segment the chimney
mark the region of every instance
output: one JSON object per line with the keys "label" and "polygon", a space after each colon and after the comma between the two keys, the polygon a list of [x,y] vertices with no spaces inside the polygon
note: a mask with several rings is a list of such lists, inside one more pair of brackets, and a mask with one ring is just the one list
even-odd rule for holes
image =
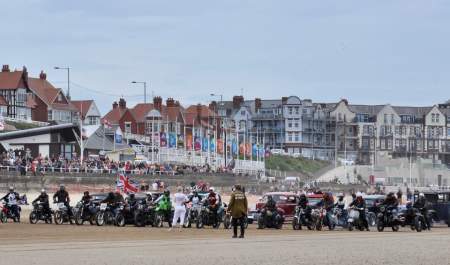
{"label": "chimney", "polygon": [[126,102],[124,98],[120,98],[119,101],[119,107],[122,109],[126,109]]}
{"label": "chimney", "polygon": [[158,96],[154,97],[153,100],[154,108],[160,111],[161,113],[162,109],[162,98]]}
{"label": "chimney", "polygon": [[180,107],[180,105],[179,101],[175,101],[174,104],[175,107]]}
{"label": "chimney", "polygon": [[166,106],[169,107],[175,107],[175,102],[173,98],[167,98],[166,102]]}
{"label": "chimney", "polygon": [[258,111],[262,106],[262,102],[260,98],[255,98],[255,111]]}
{"label": "chimney", "polygon": [[199,104],[198,103],[196,107],[197,115],[200,119],[201,117],[202,105],[200,103]]}
{"label": "chimney", "polygon": [[288,97],[282,97],[282,104],[286,104],[288,99]]}
{"label": "chimney", "polygon": [[242,103],[244,102],[244,97],[242,96],[233,96],[233,108],[236,109],[240,108]]}
{"label": "chimney", "polygon": [[41,80],[46,80],[46,73],[45,73],[41,70],[39,77]]}
{"label": "chimney", "polygon": [[2,70],[2,72],[10,72],[9,65],[3,65]]}
{"label": "chimney", "polygon": [[112,105],[113,109],[116,109],[118,106],[118,104],[115,100]]}
{"label": "chimney", "polygon": [[28,74],[27,69],[24,65],[23,67],[23,71],[22,69],[23,73],[23,75],[22,73],[24,80],[28,80]]}
{"label": "chimney", "polygon": [[212,101],[209,105],[209,109],[214,112],[217,112],[217,103],[216,101]]}

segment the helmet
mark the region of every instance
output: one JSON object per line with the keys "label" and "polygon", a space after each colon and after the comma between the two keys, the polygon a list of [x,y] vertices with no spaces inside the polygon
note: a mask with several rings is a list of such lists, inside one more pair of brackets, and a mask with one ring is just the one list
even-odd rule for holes
{"label": "helmet", "polygon": [[151,192],[147,192],[146,195],[148,198],[150,196],[151,198],[152,194]]}
{"label": "helmet", "polygon": [[10,192],[14,192],[14,187],[12,186],[10,186],[9,189]]}
{"label": "helmet", "polygon": [[273,199],[272,195],[268,195],[267,198],[268,201],[274,200]]}
{"label": "helmet", "polygon": [[363,196],[361,192],[357,192],[356,195],[357,199],[359,197],[363,198],[361,197]]}
{"label": "helmet", "polygon": [[89,191],[85,191],[84,194],[85,195],[89,195]]}
{"label": "helmet", "polygon": [[45,194],[46,192],[46,190],[45,189],[41,189],[41,194]]}
{"label": "helmet", "polygon": [[214,192],[215,191],[214,187],[210,187],[209,190],[210,192]]}
{"label": "helmet", "polygon": [[422,193],[419,193],[419,197],[424,197],[424,193],[420,192]]}
{"label": "helmet", "polygon": [[194,190],[193,193],[193,195],[198,195],[198,191],[196,190]]}
{"label": "helmet", "polygon": [[299,197],[303,199],[307,198],[306,197],[306,196],[303,192],[302,195],[301,193]]}
{"label": "helmet", "polygon": [[132,192],[129,196],[131,199],[135,198],[135,194],[133,193]]}
{"label": "helmet", "polygon": [[65,189],[65,185],[64,184],[60,184],[60,190],[64,190]]}
{"label": "helmet", "polygon": [[164,195],[169,196],[170,195],[170,191],[167,189],[165,190],[164,191]]}
{"label": "helmet", "polygon": [[344,195],[343,193],[338,193],[337,196],[338,198],[342,197],[343,199]]}

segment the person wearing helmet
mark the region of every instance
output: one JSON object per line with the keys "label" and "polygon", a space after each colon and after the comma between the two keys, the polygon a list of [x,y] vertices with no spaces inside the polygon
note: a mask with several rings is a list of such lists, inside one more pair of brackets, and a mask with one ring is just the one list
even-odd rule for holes
{"label": "person wearing helmet", "polygon": [[166,189],[164,192],[155,202],[158,205],[157,210],[163,217],[163,221],[167,221],[170,228],[172,227],[171,213],[172,207],[170,196],[170,191]]}
{"label": "person wearing helmet", "polygon": [[267,210],[270,211],[274,211],[272,212],[276,211],[276,204],[275,200],[274,200],[272,195],[268,195],[267,197],[267,201],[264,207],[267,212]]}
{"label": "person wearing helmet", "polygon": [[359,213],[359,217],[363,224],[364,228],[368,231],[369,231],[369,228],[366,216],[366,203],[361,192],[357,192],[356,195],[356,199],[351,203],[350,203],[349,207],[355,207],[356,209]]}
{"label": "person wearing helmet", "polygon": [[337,197],[338,199],[336,203],[335,202],[335,207],[336,207],[342,210],[343,211],[345,207],[344,193],[343,195],[343,193],[339,193],[338,195],[337,193]]}
{"label": "person wearing helmet", "polygon": [[209,189],[209,193],[206,200],[207,205],[213,214],[213,216],[214,220],[218,221],[218,216],[219,204],[220,200],[218,196],[213,187],[210,187]]}
{"label": "person wearing helmet", "polygon": [[14,215],[18,217],[19,221],[20,219],[20,213],[18,204],[20,200],[20,197],[18,193],[16,191],[15,193],[14,187],[10,186],[9,188],[9,192],[3,197],[0,200],[0,201],[4,200],[6,202],[6,206]]}
{"label": "person wearing helmet", "polygon": [[85,191],[83,194],[81,201],[82,201],[83,205],[87,205],[91,202],[92,198],[92,195],[91,197],[89,191]]}
{"label": "person wearing helmet", "polygon": [[311,220],[311,216],[312,210],[310,206],[309,207],[309,202],[307,197],[303,192],[299,197],[298,206],[302,209],[303,209],[305,214],[305,218],[308,220]]}
{"label": "person wearing helmet", "polygon": [[147,192],[146,195],[145,203],[149,206],[153,203],[153,197],[151,192]]}
{"label": "person wearing helmet", "polygon": [[68,214],[71,218],[72,214],[72,210],[70,206],[70,198],[68,193],[65,189],[65,187],[62,183],[60,186],[60,189],[53,195],[53,199],[54,203],[64,203],[68,210]]}
{"label": "person wearing helmet", "polygon": [[51,212],[49,202],[49,198],[48,194],[47,194],[45,189],[42,189],[40,195],[34,200],[33,200],[32,204],[38,203],[38,202],[42,205],[43,209],[43,214],[51,216]]}
{"label": "person wearing helmet", "polygon": [[389,192],[391,193],[388,193],[385,199],[382,204],[383,205],[389,208],[395,209],[397,208],[399,203],[398,200],[395,195],[394,192]]}
{"label": "person wearing helmet", "polygon": [[137,201],[134,193],[131,193],[126,200],[127,205],[129,206],[130,210],[134,209],[137,205]]}
{"label": "person wearing helmet", "polygon": [[425,220],[425,224],[426,224],[428,230],[432,229],[431,228],[430,220],[429,219],[427,205],[427,201],[425,197],[424,193],[419,193],[418,199],[414,202],[413,207],[419,210],[423,216]]}

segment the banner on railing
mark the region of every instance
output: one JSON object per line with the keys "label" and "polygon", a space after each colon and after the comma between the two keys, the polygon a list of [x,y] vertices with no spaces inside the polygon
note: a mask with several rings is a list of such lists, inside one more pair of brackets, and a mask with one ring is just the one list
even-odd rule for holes
{"label": "banner on railing", "polygon": [[161,132],[160,135],[160,146],[162,147],[166,147],[167,145],[167,141],[166,134],[165,132]]}
{"label": "banner on railing", "polygon": [[208,142],[208,138],[207,137],[203,137],[202,140],[202,151],[204,152],[208,152],[208,144],[209,146]]}
{"label": "banner on railing", "polygon": [[172,133],[174,132],[170,133],[169,134],[169,147],[172,148],[176,148],[177,146],[177,138],[176,133]]}

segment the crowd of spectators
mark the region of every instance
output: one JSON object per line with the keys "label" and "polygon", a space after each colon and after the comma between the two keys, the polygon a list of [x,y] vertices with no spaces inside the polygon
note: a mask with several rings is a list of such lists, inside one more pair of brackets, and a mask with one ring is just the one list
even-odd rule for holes
{"label": "crowd of spectators", "polygon": [[[69,159],[63,156],[51,157],[43,156],[39,154],[37,157],[32,157],[28,152],[20,151],[11,151],[2,153],[0,157],[0,170],[19,171],[22,175],[26,175],[28,171],[33,175],[43,175],[49,172],[78,173],[82,172],[91,173],[105,173],[115,174],[120,173],[141,175],[148,174],[163,174],[176,175],[192,173],[208,173],[213,172],[210,166],[206,163],[202,166],[179,165],[167,163],[151,163],[142,160],[130,161],[114,161],[107,157],[93,156],[88,157],[81,163],[80,158],[75,156]],[[216,172],[225,172],[220,167]]]}

